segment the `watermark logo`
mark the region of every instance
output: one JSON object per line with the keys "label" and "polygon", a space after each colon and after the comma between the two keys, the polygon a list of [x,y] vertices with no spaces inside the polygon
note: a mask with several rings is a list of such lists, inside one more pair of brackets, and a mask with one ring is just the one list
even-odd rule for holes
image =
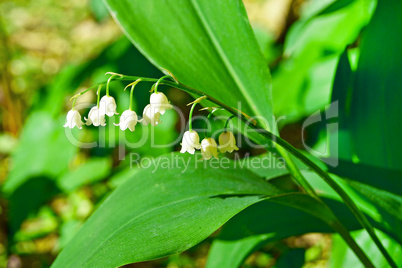
{"label": "watermark logo", "polygon": [[[136,140],[129,139],[128,130],[124,131],[120,131],[113,124],[113,119],[116,124],[120,118],[118,116],[112,117],[107,125],[98,127],[97,136],[91,140],[87,140],[82,137],[86,136],[76,132],[69,128],[65,128],[65,134],[67,139],[74,145],[81,148],[105,148],[118,147],[119,160],[125,159],[128,155],[130,162],[143,167],[147,166],[147,161],[155,161],[147,158],[138,158],[139,154],[128,153],[147,144],[151,149],[164,148],[173,148],[181,142],[183,133],[189,128],[186,122],[186,115],[177,107],[173,105],[171,112],[176,114],[177,120],[176,129],[180,134],[174,139],[167,143],[163,143],[159,142],[155,129],[161,126],[149,127],[141,126],[139,122],[135,131],[141,127],[145,128]],[[302,142],[304,149],[330,166],[338,166],[338,102],[333,102],[322,110],[317,111],[303,121],[301,132]],[[231,120],[228,128],[238,133],[243,133],[243,138],[240,140],[240,134],[237,134],[236,140],[239,148],[246,146],[249,148],[263,148],[269,151],[275,142],[262,137],[260,133],[266,130],[255,128],[252,125],[257,121],[271,131],[276,131],[278,122],[286,120],[285,116],[270,119],[260,116],[249,117],[247,124],[238,120]],[[202,128],[193,130],[201,134],[208,133],[208,136],[216,139],[224,129],[218,129],[213,131],[212,124],[216,121],[221,121],[225,122],[228,118],[228,115],[217,114],[209,119],[204,116],[194,116],[192,121],[199,121],[198,125],[205,126]],[[320,145],[313,148],[305,142],[304,132],[311,127],[320,127],[322,136]],[[79,103],[74,108],[80,111],[85,111],[93,107],[93,103]],[[161,167],[169,165],[161,159],[159,163],[153,163],[149,165]],[[218,167],[225,168],[225,158],[221,158],[217,163]],[[254,142],[253,137],[259,137],[259,141],[264,140],[263,144]],[[212,165],[216,164],[215,160],[203,161],[208,162]],[[177,165],[184,160],[173,159]],[[113,138],[106,136],[111,133],[118,136]],[[241,103],[239,103],[236,109],[241,111]],[[182,168],[187,170],[186,164],[182,162]],[[259,164],[263,166],[264,162]]]}
{"label": "watermark logo", "polygon": [[227,157],[213,158],[208,161],[203,161],[201,154],[195,154],[194,157],[187,157],[185,158],[176,154],[164,155],[157,158],[147,157],[141,157],[141,155],[137,153],[129,153],[130,168],[149,169],[153,173],[161,169],[171,169],[180,170],[181,173],[186,173],[195,169],[227,169],[231,168],[248,169],[254,170],[259,169],[267,169],[286,170],[285,160],[281,157],[278,157],[273,154],[269,154],[259,157],[248,157],[249,155],[241,159],[236,155],[234,160],[232,160]]}

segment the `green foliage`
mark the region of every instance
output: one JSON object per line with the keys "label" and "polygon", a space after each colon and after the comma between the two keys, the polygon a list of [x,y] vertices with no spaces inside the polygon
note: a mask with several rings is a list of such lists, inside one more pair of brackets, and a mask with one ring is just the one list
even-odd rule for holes
{"label": "green foliage", "polygon": [[[400,57],[396,56],[400,53],[398,38],[402,35],[402,24],[397,15],[402,11],[402,6],[399,1],[379,1],[378,5],[373,18],[363,34],[361,42],[358,65],[354,73],[349,73],[345,55],[338,67],[339,77],[335,80],[334,91],[335,96],[344,96],[344,102],[340,104],[340,109],[344,115],[340,120],[341,127],[347,130],[341,142],[349,145],[349,155],[343,156],[347,159],[357,161],[363,164],[391,169],[401,169],[400,160],[402,156],[400,149],[402,145],[400,137],[402,130],[400,124],[396,124],[402,109],[398,101],[402,98],[401,77],[399,73],[400,63]],[[381,30],[387,28],[390,32]]]}
{"label": "green foliage", "polygon": [[235,214],[248,206],[261,200],[263,195],[272,195],[278,193],[277,189],[249,171],[242,169],[234,169],[234,163],[230,163],[231,168],[226,169],[222,168],[213,169],[206,167],[194,157],[182,157],[176,154],[170,154],[154,160],[150,167],[139,171],[134,178],[130,179],[117,188],[90,218],[68,246],[64,249],[55,262],[52,267],[64,267],[68,266],[81,267],[105,266],[114,267],[129,263],[153,259],[183,251],[203,240]]}
{"label": "green foliage", "polygon": [[[9,134],[0,134],[1,153],[11,152],[9,174],[1,187],[0,208],[0,226],[7,225],[8,238],[5,243],[0,231],[0,267],[8,255],[28,256],[40,253],[31,249],[48,239],[54,242],[48,252],[61,252],[51,267],[113,267],[171,256],[160,261],[160,265],[192,266],[205,264],[194,260],[193,250],[204,254],[211,243],[205,267],[309,267],[321,258],[331,267],[362,267],[362,255],[343,240],[349,232],[376,267],[389,267],[389,263],[355,217],[341,197],[310,168],[293,157],[285,158],[280,149],[239,160],[238,155],[259,154],[263,151],[243,143],[235,159],[200,161],[200,157],[170,153],[178,149],[180,134],[185,130],[178,126],[185,120],[172,110],[166,112],[159,126],[137,126],[135,132],[123,132],[113,126],[117,118],[109,118],[105,128],[88,127],[81,131],[72,130],[72,134],[77,140],[102,144],[91,148],[79,148],[70,143],[62,126],[65,119],[65,104],[77,88],[87,87],[105,80],[104,73],[110,71],[144,77],[160,77],[167,69],[182,85],[187,85],[251,116],[258,116],[258,124],[277,134],[273,116],[286,116],[279,126],[304,118],[336,100],[339,110],[338,118],[331,118],[331,122],[339,120],[339,132],[330,133],[329,159],[340,158],[337,166],[328,166],[306,153],[335,183],[341,187],[368,219],[394,261],[402,260],[402,202],[400,158],[402,128],[399,123],[401,108],[400,44],[402,3],[396,0],[366,0],[310,1],[301,8],[300,18],[293,23],[291,14],[280,37],[257,25],[251,27],[242,1],[154,0],[105,0],[105,4],[100,1],[88,1],[93,19],[102,24],[108,23],[108,10],[127,36],[115,40],[87,62],[66,66],[49,84],[33,93],[20,138],[8,139]],[[291,246],[286,238],[304,241],[298,236],[310,233],[331,233],[333,248],[323,249],[317,241],[314,246]],[[149,103],[149,82],[141,82],[134,92],[134,107],[140,117],[142,109]],[[125,81],[113,81],[110,94],[116,98],[119,114],[128,108],[128,94],[124,91]],[[175,89],[168,89],[166,85],[159,88],[183,111],[192,99]],[[307,129],[308,142],[317,147],[325,143],[326,121],[313,130]],[[235,117],[232,122],[242,141],[249,138],[261,145],[268,143],[263,136],[242,128]],[[76,102],[95,104],[96,95],[90,91]],[[300,175],[317,193],[316,197],[300,186]],[[48,266],[55,257],[40,256],[42,266]],[[212,130],[223,129],[223,121],[212,122]],[[150,166],[133,165],[132,155],[138,163],[145,159]],[[203,100],[202,106],[216,106],[210,100]],[[179,255],[202,241],[201,246]],[[14,72],[19,66],[7,63]],[[2,42],[7,39],[0,28]],[[272,83],[270,72],[267,65],[272,66]],[[347,228],[342,235],[339,226]],[[229,115],[219,110],[216,115]],[[199,128],[203,122],[193,122]],[[88,114],[86,107],[80,115]]]}
{"label": "green foliage", "polygon": [[341,8],[334,9],[324,5],[329,1],[319,1],[313,1],[305,10],[300,20],[293,24],[286,37],[284,51],[284,59],[273,73],[273,97],[275,101],[275,115],[286,115],[286,121],[293,121],[317,111],[329,103],[331,96],[332,83],[338,57],[343,51],[347,45],[354,43],[363,27],[368,23],[372,13],[374,1],[357,0]]}
{"label": "green foliage", "polygon": [[[241,1],[218,1],[212,5],[207,1],[192,1],[181,0],[174,3],[155,1],[124,1],[106,0],[111,12],[136,47],[153,63],[159,68],[164,68],[168,70],[182,83],[194,88],[199,89],[213,97],[224,102],[230,106],[236,107],[247,114],[261,115],[265,120],[264,127],[273,126],[271,89],[270,76],[251,28],[248,22],[246,13]],[[179,18],[178,14],[187,14]],[[240,101],[242,107],[237,107]]]}
{"label": "green foliage", "polygon": [[[364,267],[346,245],[342,239],[338,235],[334,235],[332,246],[332,252],[329,264],[329,267],[333,268],[342,267]],[[372,241],[367,234],[362,230],[352,232],[354,237],[368,254],[373,257],[376,267],[388,267],[388,264],[381,254],[378,254]],[[378,231],[376,232],[379,233],[381,241],[386,245],[387,249],[394,258],[396,260],[400,260],[402,257],[402,249],[401,245],[391,238],[385,234]]]}
{"label": "green foliage", "polygon": [[100,180],[107,176],[110,171],[111,167],[111,160],[104,158],[95,159],[97,158],[93,158],[88,161],[79,167],[77,169],[58,178],[57,183],[60,189],[67,192],[71,192],[84,185],[90,184]]}

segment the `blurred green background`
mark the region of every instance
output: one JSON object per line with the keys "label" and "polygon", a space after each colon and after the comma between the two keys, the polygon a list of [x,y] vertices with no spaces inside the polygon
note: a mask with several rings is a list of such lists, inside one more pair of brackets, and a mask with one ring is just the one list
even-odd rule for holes
{"label": "blurred green background", "polygon": [[[48,267],[57,255],[93,211],[115,187],[135,173],[136,169],[130,167],[129,159],[120,160],[119,153],[123,147],[126,153],[134,152],[144,156],[156,156],[180,148],[178,143],[166,148],[150,148],[150,139],[140,148],[128,148],[120,139],[121,132],[111,124],[115,119],[111,118],[107,127],[103,129],[87,127],[80,131],[74,128],[73,133],[78,140],[86,142],[105,141],[105,148],[79,148],[69,143],[63,127],[66,113],[71,107],[70,97],[100,81],[105,80],[105,71],[158,78],[163,75],[140,54],[121,32],[110,16],[102,1],[95,0],[33,1],[0,1],[0,80],[0,249],[0,267]],[[303,119],[330,103],[334,79],[339,59],[347,47],[346,57],[350,60],[352,68],[356,68],[359,51],[357,46],[360,34],[371,18],[376,2],[369,0],[343,1],[326,9],[330,1],[278,0],[244,0],[248,14],[265,59],[272,72],[276,116],[286,116],[280,123],[281,135],[296,147],[302,148],[301,125]],[[324,267],[330,258],[331,235],[316,233],[287,239],[269,244],[248,258],[244,267],[297,267],[299,259],[307,267]],[[134,267],[204,267],[210,243],[209,239],[185,253],[150,262],[128,265]],[[180,135],[180,122],[176,112],[168,111],[163,118],[163,123],[154,132],[159,145],[171,143]],[[192,100],[188,95],[173,89],[163,89],[171,101],[187,114],[188,109],[185,105]],[[111,85],[112,95],[116,97],[120,114],[128,105],[128,93],[121,90],[125,85],[120,82]],[[140,84],[135,92],[135,111],[142,111],[149,98],[149,85]],[[305,131],[305,142],[319,146],[321,125]],[[152,130],[149,126],[125,134],[128,141],[135,142]],[[92,90],[79,99],[77,103],[96,103],[96,95]],[[262,152],[242,147],[241,155],[250,150],[253,155]],[[296,263],[285,263],[287,253]]]}

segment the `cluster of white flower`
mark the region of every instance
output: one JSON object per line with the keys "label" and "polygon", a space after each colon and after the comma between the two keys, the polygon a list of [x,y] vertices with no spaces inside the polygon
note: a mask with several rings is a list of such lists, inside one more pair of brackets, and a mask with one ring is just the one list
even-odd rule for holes
{"label": "cluster of white flower", "polygon": [[[120,123],[115,125],[120,127],[124,132],[127,128],[133,132],[138,121],[144,125],[152,124],[150,125],[155,126],[160,123],[160,116],[164,114],[167,109],[171,109],[172,107],[167,98],[162,92],[152,93],[150,99],[150,103],[144,108],[142,120],[138,120],[136,112],[129,109],[124,111],[120,117]],[[84,118],[87,126],[91,125],[98,126],[105,126],[106,122],[105,117],[106,115],[110,117],[118,113],[116,111],[117,106],[114,98],[110,96],[103,96],[99,103],[99,107],[97,106],[92,107],[88,115],[88,118]],[[67,113],[67,121],[64,127],[74,128],[76,126],[80,129],[82,129],[83,122],[81,120],[81,116],[79,112],[73,108]]]}
{"label": "cluster of white flower", "polygon": [[221,153],[229,152],[230,153],[238,149],[234,135],[231,131],[225,131],[219,135],[219,147],[215,140],[211,138],[204,138],[200,144],[200,139],[198,133],[192,130],[184,132],[183,139],[181,144],[182,146],[181,153],[189,152],[190,154],[194,154],[196,149],[200,149],[203,159],[206,160],[210,159],[213,157],[218,158],[218,148]]}
{"label": "cluster of white flower", "polygon": [[[207,96],[203,96],[188,105],[193,104],[190,113],[189,120],[189,131],[184,132],[182,143],[181,153],[189,152],[190,154],[194,154],[196,149],[201,151],[203,159],[207,160],[213,157],[218,158],[218,148],[221,153],[229,152],[230,153],[238,149],[234,135],[231,131],[227,131],[225,126],[225,131],[219,135],[219,147],[213,138],[205,138],[200,142],[199,136],[197,132],[193,131],[191,126],[192,114],[194,106]],[[161,123],[160,116],[164,114],[166,110],[173,107],[169,102],[166,96],[162,93],[157,91],[157,87],[160,81],[167,77],[163,77],[152,87],[155,92],[150,95],[150,103],[144,108],[142,117],[139,121],[136,112],[132,110],[132,93],[135,86],[142,79],[139,79],[125,87],[132,86],[130,97],[130,108],[126,110],[121,114],[119,124],[113,124],[119,126],[122,131],[129,130],[133,132],[138,121],[144,125],[152,124],[150,125],[155,126]],[[88,118],[84,118],[86,125],[102,126],[106,126],[106,116],[112,117],[117,114],[116,109],[117,107],[115,99],[109,95],[109,83],[113,76],[107,81],[106,91],[106,95],[99,100],[97,105],[91,108],[88,115]],[[81,130],[83,124],[80,113],[74,109],[75,99],[87,91],[73,97],[74,101],[72,109],[67,113],[67,121],[64,126],[72,129],[76,126]],[[98,97],[102,86],[100,85],[98,89]],[[231,119],[230,117],[227,122]]]}

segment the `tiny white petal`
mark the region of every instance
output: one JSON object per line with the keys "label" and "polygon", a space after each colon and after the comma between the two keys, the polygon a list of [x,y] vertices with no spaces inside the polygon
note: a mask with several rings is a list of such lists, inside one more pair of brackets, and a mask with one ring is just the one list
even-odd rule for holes
{"label": "tiny white petal", "polygon": [[143,118],[139,121],[144,125],[146,125],[150,124],[153,126],[155,126],[162,122],[160,120],[160,115],[162,115],[158,112],[156,112],[156,109],[149,104],[144,108],[143,114]]}
{"label": "tiny white petal", "polygon": [[95,126],[104,126],[106,125],[105,118],[105,114],[101,113],[99,108],[97,106],[93,106],[95,107],[92,107],[88,115],[88,120],[87,118],[83,118],[86,120],[86,125],[88,126],[92,124]]}
{"label": "tiny white petal", "polygon": [[239,150],[239,149],[236,145],[236,141],[234,136],[232,132],[230,131],[226,131],[222,133],[221,133],[219,137],[219,148],[220,152],[224,153],[227,152],[231,153],[232,152],[235,150]]}
{"label": "tiny white petal", "polygon": [[133,111],[129,110],[127,110],[123,112],[120,118],[120,123],[114,125],[119,126],[122,131],[126,130],[127,128],[131,131],[134,131],[135,129],[135,125],[137,124],[138,120],[137,114]]}
{"label": "tiny white petal", "polygon": [[76,110],[73,109],[69,111],[67,115],[67,120],[64,126],[65,127],[74,128],[74,126],[77,126],[77,128],[82,129],[82,124],[84,124],[81,120],[81,116],[79,112]]}
{"label": "tiny white petal", "polygon": [[163,115],[167,109],[171,109],[173,107],[169,102],[165,94],[158,92],[159,93],[155,93],[151,94],[150,98],[150,102],[151,106],[155,109],[155,113],[159,113]]}
{"label": "tiny white petal", "polygon": [[212,158],[213,157],[218,158],[217,145],[214,139],[210,138],[206,138],[202,140],[201,145],[201,153],[203,157],[204,160],[207,160]]}
{"label": "tiny white petal", "polygon": [[106,96],[106,95],[102,97],[99,104],[99,108],[100,112],[102,115],[106,115],[110,117],[116,114],[118,114],[116,111],[117,106],[114,98],[110,96]]}
{"label": "tiny white petal", "polygon": [[182,153],[189,152],[190,154],[194,154],[195,150],[196,149],[200,149],[201,147],[201,145],[199,141],[199,136],[197,132],[193,131],[186,131],[183,136],[182,143],[181,142],[182,147],[180,152]]}

